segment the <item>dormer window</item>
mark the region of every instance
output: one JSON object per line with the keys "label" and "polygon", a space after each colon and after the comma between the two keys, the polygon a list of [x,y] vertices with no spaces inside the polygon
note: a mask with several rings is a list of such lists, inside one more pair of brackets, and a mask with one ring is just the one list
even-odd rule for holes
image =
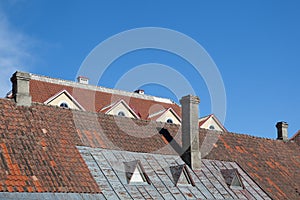
{"label": "dormer window", "polygon": [[226,184],[232,189],[244,189],[244,186],[241,178],[239,173],[237,169],[225,169],[221,170],[221,172],[222,175],[225,180]]}
{"label": "dormer window", "polygon": [[171,123],[173,123],[173,120],[169,118],[168,120],[167,118],[167,123],[173,124]]}
{"label": "dormer window", "polygon": [[125,115],[126,114],[122,111],[119,111],[118,114],[118,116],[124,117]]}
{"label": "dormer window", "polygon": [[188,167],[185,164],[181,165],[171,166],[170,168],[175,186],[186,185],[190,185],[195,186],[195,184],[188,170]]}
{"label": "dormer window", "polygon": [[65,108],[69,108],[68,104],[66,102],[62,102],[60,105],[60,107]]}
{"label": "dormer window", "polygon": [[128,185],[129,184],[134,184],[132,185],[141,184],[150,184],[150,180],[146,173],[145,172],[143,167],[142,166],[140,161],[138,160],[133,160],[135,161],[125,162],[124,161],[126,177]]}

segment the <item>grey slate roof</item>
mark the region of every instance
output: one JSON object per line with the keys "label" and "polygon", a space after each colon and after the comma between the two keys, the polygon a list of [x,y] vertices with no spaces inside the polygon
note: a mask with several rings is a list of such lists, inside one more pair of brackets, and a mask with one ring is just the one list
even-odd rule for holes
{"label": "grey slate roof", "polygon": [[[234,162],[230,162],[202,159],[202,169],[193,171],[187,166],[190,175],[195,185],[176,185],[171,170],[172,166],[180,166],[185,164],[179,156],[173,155],[168,155],[145,153],[141,153],[117,150],[113,150],[97,148],[83,147],[77,147],[97,183],[101,189],[105,198],[110,199],[270,199],[254,181]],[[150,180],[151,184],[127,184],[124,162],[130,162],[132,161],[139,161]],[[236,168],[244,185],[244,189],[233,189],[228,186],[220,170],[235,170]]]}

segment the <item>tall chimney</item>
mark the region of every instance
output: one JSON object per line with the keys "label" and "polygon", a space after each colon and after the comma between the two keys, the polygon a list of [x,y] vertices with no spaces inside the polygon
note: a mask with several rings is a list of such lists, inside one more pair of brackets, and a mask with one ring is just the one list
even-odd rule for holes
{"label": "tall chimney", "polygon": [[12,86],[13,87],[12,90],[13,97],[18,106],[31,106],[31,98],[29,88],[30,74],[28,73],[16,71],[11,78]]}
{"label": "tall chimney", "polygon": [[182,145],[184,153],[183,152],[182,159],[193,169],[200,169],[201,167],[201,156],[199,144],[199,137],[198,114],[198,105],[200,101],[199,97],[190,95],[188,95],[181,98],[180,102],[182,106]]}
{"label": "tall chimney", "polygon": [[277,132],[277,139],[279,140],[288,141],[288,124],[289,123],[285,122],[281,121],[283,122],[279,122],[276,124]]}

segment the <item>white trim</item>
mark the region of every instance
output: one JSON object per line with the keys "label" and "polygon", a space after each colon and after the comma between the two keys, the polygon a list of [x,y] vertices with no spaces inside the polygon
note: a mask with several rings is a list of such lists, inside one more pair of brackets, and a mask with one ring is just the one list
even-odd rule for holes
{"label": "white trim", "polygon": [[169,111],[175,116],[180,123],[181,123],[181,119],[171,107],[170,108],[161,110],[155,113],[153,113],[147,117],[150,119],[153,117],[158,115],[160,114],[162,115],[155,120],[159,120],[163,114]]}
{"label": "white trim", "polygon": [[85,111],[84,107],[80,105],[80,103],[73,97],[72,96],[69,92],[64,89],[64,90],[61,91],[57,93],[44,102],[44,104],[48,104],[58,97],[64,93],[72,102],[82,110]]}
{"label": "white trim", "polygon": [[[104,113],[107,114],[115,108],[121,103],[123,103],[124,106],[128,109],[130,113],[134,115],[134,117],[138,118],[136,119],[140,119],[140,118],[131,108],[123,99],[122,99],[118,101],[113,104],[110,105],[105,107],[106,108],[108,108],[110,106],[112,107]],[[101,110],[103,110],[102,108]]]}
{"label": "white trim", "polygon": [[150,114],[148,117],[149,118],[151,118],[160,114],[164,113],[167,109],[163,109],[155,113]]}
{"label": "white trim", "polygon": [[181,119],[171,107],[167,109],[166,108],[165,112],[163,112],[159,118],[156,119],[159,120],[166,112],[170,111],[177,119],[181,124]]}
{"label": "white trim", "polygon": [[[198,123],[202,122],[203,121],[205,122],[200,126],[198,127],[202,128],[200,127],[207,123],[207,121],[211,118],[212,118],[223,132],[228,132],[228,131],[224,126],[218,119],[214,114],[209,114],[211,115],[208,115],[198,119]],[[217,130],[215,129],[208,129],[211,130]]]}

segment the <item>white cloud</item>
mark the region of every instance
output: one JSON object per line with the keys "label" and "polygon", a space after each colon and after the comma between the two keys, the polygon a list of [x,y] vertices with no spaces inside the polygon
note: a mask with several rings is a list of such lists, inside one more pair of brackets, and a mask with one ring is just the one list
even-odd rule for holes
{"label": "white cloud", "polygon": [[29,71],[29,66],[33,59],[32,55],[30,53],[30,48],[33,42],[33,40],[24,34],[15,30],[12,26],[7,19],[6,15],[2,12],[0,7],[0,98],[4,97],[11,89],[11,85],[10,78],[12,74],[16,71]]}

